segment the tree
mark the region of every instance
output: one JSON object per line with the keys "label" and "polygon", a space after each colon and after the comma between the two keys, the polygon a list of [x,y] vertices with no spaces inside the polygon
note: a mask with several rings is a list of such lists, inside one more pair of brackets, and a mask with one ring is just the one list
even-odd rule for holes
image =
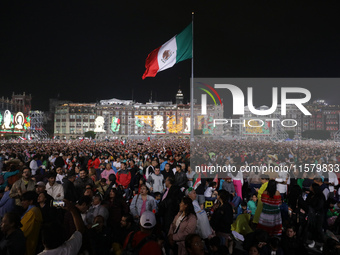
{"label": "tree", "polygon": [[307,130],[301,133],[303,138],[312,139],[316,139],[325,140],[330,139],[330,132],[326,130]]}
{"label": "tree", "polygon": [[94,131],[88,131],[86,132],[85,133],[85,137],[86,137],[94,139],[96,134]]}
{"label": "tree", "polygon": [[286,131],[290,139],[294,139],[295,133],[295,131],[291,130],[287,130],[289,131]]}

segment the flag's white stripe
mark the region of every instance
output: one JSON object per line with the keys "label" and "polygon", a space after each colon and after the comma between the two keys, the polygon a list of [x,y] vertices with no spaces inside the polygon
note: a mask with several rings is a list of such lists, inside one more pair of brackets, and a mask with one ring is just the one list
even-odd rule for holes
{"label": "flag's white stripe", "polygon": [[[158,62],[159,68],[158,72],[172,67],[176,62],[177,49],[176,36],[175,36],[161,46],[158,52],[157,60]],[[167,58],[165,57],[170,56]]]}

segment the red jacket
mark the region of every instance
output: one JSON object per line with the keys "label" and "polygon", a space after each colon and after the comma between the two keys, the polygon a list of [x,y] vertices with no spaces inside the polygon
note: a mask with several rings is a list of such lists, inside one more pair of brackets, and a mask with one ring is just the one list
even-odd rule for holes
{"label": "red jacket", "polygon": [[116,175],[116,181],[118,185],[121,185],[125,188],[123,189],[127,189],[130,183],[131,179],[131,173],[127,170],[120,170]]}
{"label": "red jacket", "polygon": [[99,169],[100,162],[99,158],[97,158],[94,160],[90,159],[88,162],[88,170],[92,167],[96,168],[94,169]]}
{"label": "red jacket", "polygon": [[[161,255],[162,253],[162,251],[160,247],[156,241],[152,240],[150,240],[143,246],[141,248],[139,252],[140,255],[147,255],[151,254],[156,255]],[[149,235],[149,234],[139,231],[135,233],[133,237],[132,244],[131,242],[132,247],[136,247],[143,239]],[[122,247],[126,248],[128,244],[131,234],[133,234],[133,232],[131,232],[127,237],[124,243],[124,246]]]}

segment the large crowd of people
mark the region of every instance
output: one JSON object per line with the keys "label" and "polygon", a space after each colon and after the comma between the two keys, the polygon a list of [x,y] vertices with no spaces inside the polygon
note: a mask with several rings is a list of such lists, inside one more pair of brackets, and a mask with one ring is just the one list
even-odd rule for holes
{"label": "large crowd of people", "polygon": [[[274,142],[270,141],[226,141],[202,140],[190,144],[189,140],[173,139],[156,139],[149,141],[136,140],[118,141],[99,141],[93,140],[71,141],[0,141],[0,217],[1,221],[0,254],[12,255],[33,254],[195,254],[278,254],[307,254],[312,251],[327,254],[340,254],[340,190],[339,186],[340,170],[340,145],[334,142],[306,141]],[[225,166],[228,171],[208,173],[196,169],[207,169],[215,165]],[[270,166],[279,166],[290,171],[267,171]]]}

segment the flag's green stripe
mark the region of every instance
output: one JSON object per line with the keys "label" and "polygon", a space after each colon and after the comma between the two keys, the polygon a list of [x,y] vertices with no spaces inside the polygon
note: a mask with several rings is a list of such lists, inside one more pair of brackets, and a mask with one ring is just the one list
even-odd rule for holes
{"label": "flag's green stripe", "polygon": [[176,36],[177,51],[176,62],[177,63],[184,60],[192,58],[192,23],[184,29],[181,33]]}

